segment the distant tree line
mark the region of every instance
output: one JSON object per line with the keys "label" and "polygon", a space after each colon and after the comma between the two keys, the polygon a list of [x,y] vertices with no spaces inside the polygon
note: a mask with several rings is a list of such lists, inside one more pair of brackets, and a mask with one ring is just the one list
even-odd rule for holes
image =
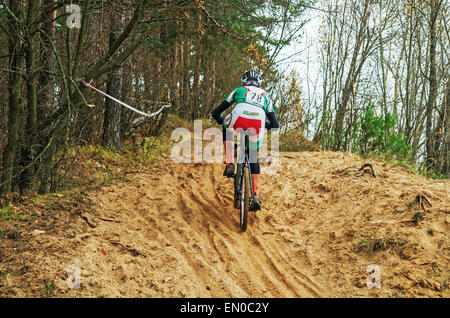
{"label": "distant tree line", "polygon": [[[378,129],[387,144],[387,135],[397,134],[396,145],[404,144],[403,150],[409,147],[409,156],[420,165],[422,171],[448,176],[450,171],[450,59],[450,6],[448,0],[403,0],[399,1],[351,0],[321,0],[320,49],[321,78],[315,88],[316,96],[303,106],[314,115],[312,127],[314,139],[324,148],[340,151],[362,150],[360,137],[367,139],[372,132],[361,130],[361,118],[370,122],[374,129]],[[370,116],[384,119],[384,122],[369,120]],[[372,142],[379,143],[378,136],[373,136]]]}
{"label": "distant tree line", "polygon": [[[83,144],[100,144],[118,151],[123,143],[137,128],[144,127],[147,135],[158,135],[164,126],[168,112],[188,120],[208,117],[212,109],[225,98],[228,93],[238,85],[240,76],[246,69],[255,68],[264,73],[265,87],[274,92],[281,92],[287,76],[279,73],[276,61],[281,49],[296,37],[302,23],[293,25],[291,21],[300,21],[310,1],[258,1],[240,0],[212,1],[190,0],[82,0],[78,1],[60,0],[1,0],[0,8],[0,196],[12,191],[45,193],[57,190],[64,172],[61,163],[67,156],[71,147]],[[157,110],[161,105],[170,104],[170,108],[154,118],[143,118],[82,85],[83,80],[113,96],[143,111],[150,112]],[[299,109],[299,91],[296,82],[293,90],[279,94],[278,104],[281,110],[288,114],[288,103],[296,100]],[[290,116],[285,114],[285,122],[292,122]]]}

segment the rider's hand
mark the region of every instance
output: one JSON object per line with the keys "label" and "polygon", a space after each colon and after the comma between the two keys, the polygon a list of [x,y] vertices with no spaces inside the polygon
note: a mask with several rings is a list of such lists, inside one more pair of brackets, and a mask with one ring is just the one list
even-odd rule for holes
{"label": "rider's hand", "polygon": [[222,116],[220,116],[220,117],[217,121],[218,124],[221,125],[223,124],[224,117]]}

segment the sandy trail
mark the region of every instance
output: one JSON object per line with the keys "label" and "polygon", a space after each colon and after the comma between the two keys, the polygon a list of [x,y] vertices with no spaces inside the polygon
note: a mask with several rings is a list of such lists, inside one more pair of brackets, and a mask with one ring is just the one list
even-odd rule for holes
{"label": "sandy trail", "polygon": [[[116,188],[106,189],[98,204],[106,211],[120,211],[109,216],[122,220],[124,215],[137,215],[132,220],[123,220],[128,223],[127,229],[142,233],[142,238],[132,240],[130,244],[142,246],[147,244],[158,246],[147,256],[150,266],[154,268],[154,285],[163,282],[169,286],[163,286],[160,294],[150,291],[146,296],[219,297],[316,297],[322,294],[321,288],[308,277],[310,273],[291,264],[283,249],[278,248],[282,238],[264,230],[264,215],[259,216],[251,215],[248,233],[240,233],[237,211],[230,206],[233,195],[232,181],[222,177],[223,165],[205,165],[174,165],[166,171],[155,171],[155,175],[149,174],[141,174],[133,177],[131,182]],[[116,232],[117,225],[110,225],[104,230]],[[154,264],[151,259],[165,260]],[[122,233],[118,233],[117,237],[122,237]],[[163,177],[157,177],[161,172]]]}
{"label": "sandy trail", "polygon": [[[337,174],[337,170],[364,164],[360,158],[351,154],[325,152],[281,153],[278,174],[261,176],[261,194],[263,210],[250,214],[248,230],[243,234],[239,227],[238,211],[232,208],[233,190],[232,180],[222,176],[223,164],[168,164],[130,175],[127,179],[91,193],[92,210],[84,213],[95,227],[89,227],[80,216],[70,225],[70,235],[67,229],[54,233],[29,234],[30,243],[44,247],[24,252],[22,261],[29,269],[21,275],[6,275],[0,284],[6,296],[37,295],[42,288],[37,282],[54,280],[53,296],[61,297],[373,297],[449,297],[448,281],[449,277],[449,181],[429,180],[389,165],[375,162],[376,178],[366,174],[358,176],[355,168]],[[418,193],[425,193],[432,203],[432,207],[422,211],[419,224],[410,222],[416,210],[410,204]],[[366,285],[368,264],[378,264],[382,268],[381,288],[369,289]],[[80,269],[81,288],[68,288],[66,267],[75,263]],[[376,248],[366,251],[372,241]],[[433,235],[426,233],[432,227]]]}

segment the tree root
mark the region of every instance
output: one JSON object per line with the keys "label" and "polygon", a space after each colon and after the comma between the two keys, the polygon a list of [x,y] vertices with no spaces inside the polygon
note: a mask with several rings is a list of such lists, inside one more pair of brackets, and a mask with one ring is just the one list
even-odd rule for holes
{"label": "tree root", "polygon": [[351,167],[347,167],[343,169],[335,171],[335,174],[348,174],[348,170],[351,169],[355,169],[358,167],[354,166],[349,166]]}
{"label": "tree root", "polygon": [[426,204],[430,207],[432,207],[432,205],[430,202],[430,201],[424,194],[420,193],[415,198],[413,202],[410,203],[412,204],[410,205],[415,206],[415,203],[418,203],[418,209],[421,210],[425,210],[425,204]]}
{"label": "tree root", "polygon": [[[371,175],[376,178],[375,170],[374,169],[372,165],[373,164],[365,164],[357,171],[361,171],[362,172],[358,174],[355,176],[360,176],[367,172],[370,172]],[[369,170],[365,168],[369,168],[371,170]]]}
{"label": "tree root", "polygon": [[349,173],[349,169],[357,169],[357,171],[361,171],[361,172],[353,176],[358,177],[364,175],[365,173],[369,173],[374,177],[376,177],[376,174],[373,165],[367,163],[358,169],[358,167],[354,166],[352,166],[339,170],[336,171],[335,174],[347,174]]}

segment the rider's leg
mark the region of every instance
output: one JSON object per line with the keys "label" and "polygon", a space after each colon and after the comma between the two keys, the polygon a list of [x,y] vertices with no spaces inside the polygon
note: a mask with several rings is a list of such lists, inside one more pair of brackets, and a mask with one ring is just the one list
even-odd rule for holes
{"label": "rider's leg", "polygon": [[255,162],[257,163],[251,163],[250,166],[252,173],[252,178],[253,194],[259,195],[259,181],[260,167],[259,162]]}
{"label": "rider's leg", "polygon": [[223,129],[223,140],[225,152],[226,160],[226,167],[224,172],[223,175],[228,177],[232,177],[234,175],[233,154],[234,143],[233,142],[233,135],[232,131],[224,126]]}
{"label": "rider's leg", "polygon": [[224,142],[224,146],[226,158],[226,164],[227,166],[233,163],[233,150],[234,146],[233,141],[227,140],[225,141]]}
{"label": "rider's leg", "polygon": [[261,210],[261,202],[259,196],[259,185],[260,165],[258,159],[258,152],[261,144],[262,138],[261,130],[259,133],[249,137],[250,140],[249,145],[249,149],[250,167],[252,176],[252,188],[253,186],[252,193],[253,193],[252,200],[252,211]]}
{"label": "rider's leg", "polygon": [[261,208],[261,201],[259,197],[259,182],[260,169],[258,161],[257,163],[250,164],[252,171],[252,176],[251,174],[253,190],[252,188],[253,195],[252,198],[252,205],[251,210],[253,211],[260,210]]}
{"label": "rider's leg", "polygon": [[258,153],[260,144],[258,131],[250,131],[249,142],[248,153],[252,178],[252,184],[253,188],[252,190],[253,194],[259,195],[259,186],[258,182],[260,171],[260,165],[258,159]]}
{"label": "rider's leg", "polygon": [[259,186],[258,184],[259,174],[252,174],[252,180],[253,190],[253,194],[260,196],[259,195]]}

